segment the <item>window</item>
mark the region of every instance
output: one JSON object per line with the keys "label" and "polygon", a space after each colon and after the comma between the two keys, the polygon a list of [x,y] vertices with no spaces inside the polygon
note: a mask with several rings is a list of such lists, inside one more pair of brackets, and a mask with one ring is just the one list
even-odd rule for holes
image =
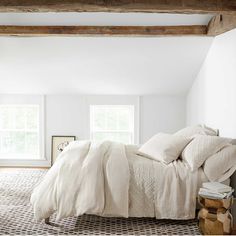
{"label": "window", "polygon": [[11,105],[5,104],[0,106],[0,159],[40,159],[40,136],[39,121],[40,105]]}
{"label": "window", "polygon": [[95,141],[110,140],[120,142],[127,144],[134,144],[134,106],[130,105],[91,105],[90,108],[90,138]]}

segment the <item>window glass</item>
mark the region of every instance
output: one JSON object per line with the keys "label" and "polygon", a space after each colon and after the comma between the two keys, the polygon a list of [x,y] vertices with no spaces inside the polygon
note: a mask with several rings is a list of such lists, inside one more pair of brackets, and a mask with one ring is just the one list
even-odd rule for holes
{"label": "window glass", "polygon": [[0,105],[0,158],[3,159],[11,158],[14,159],[35,159],[39,158],[40,153],[39,152],[39,105]]}
{"label": "window glass", "polygon": [[128,144],[134,143],[134,106],[130,105],[91,105],[90,108],[90,135],[92,140],[99,141],[108,140],[120,142]]}

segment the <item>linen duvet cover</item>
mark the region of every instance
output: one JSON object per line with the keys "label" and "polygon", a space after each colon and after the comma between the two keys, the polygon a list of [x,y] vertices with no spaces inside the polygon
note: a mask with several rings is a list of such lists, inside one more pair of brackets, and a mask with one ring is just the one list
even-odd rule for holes
{"label": "linen duvet cover", "polygon": [[68,146],[61,154],[53,166],[45,176],[41,183],[36,186],[32,194],[31,199],[36,219],[38,220],[45,219],[55,212],[57,213],[57,220],[70,216],[78,216],[84,214],[92,214],[109,217],[150,217],[170,219],[191,219],[195,217],[196,201],[198,182],[198,178],[197,171],[191,172],[183,162],[179,160],[173,162],[168,165],[137,155],[137,147],[108,141],[99,143],[95,143],[88,141],[75,141]]}

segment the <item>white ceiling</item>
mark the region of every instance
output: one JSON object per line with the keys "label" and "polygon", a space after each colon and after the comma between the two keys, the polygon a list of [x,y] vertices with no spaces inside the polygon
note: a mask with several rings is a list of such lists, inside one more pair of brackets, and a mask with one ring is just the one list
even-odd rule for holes
{"label": "white ceiling", "polygon": [[38,93],[42,94],[53,93],[109,94],[184,94],[188,91],[206,56],[213,39],[208,37],[179,37],[147,38],[108,38],[104,37],[96,38],[63,37],[59,38],[55,37],[46,38],[12,38],[2,37],[0,40],[0,93]]}
{"label": "white ceiling", "polygon": [[[71,93],[94,94],[185,94],[190,87],[203,61],[212,42],[212,38],[202,37],[145,38],[76,38],[58,38],[54,37],[46,38],[2,38],[0,40],[0,93]],[[7,25],[122,25],[190,25],[207,24],[213,15],[189,15],[145,13],[0,13],[0,25]]]}
{"label": "white ceiling", "polygon": [[11,24],[20,25],[161,25],[207,25],[212,16],[213,15],[199,15],[169,14],[147,13],[0,13],[0,24],[13,25]]}

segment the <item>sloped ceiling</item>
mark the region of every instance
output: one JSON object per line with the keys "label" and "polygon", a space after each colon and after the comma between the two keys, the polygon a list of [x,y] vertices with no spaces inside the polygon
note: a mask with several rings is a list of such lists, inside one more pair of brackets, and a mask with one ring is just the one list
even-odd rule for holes
{"label": "sloped ceiling", "polygon": [[206,56],[212,41],[212,38],[177,37],[179,38],[0,38],[0,93],[72,93],[95,94],[183,94],[188,91]]}
{"label": "sloped ceiling", "polygon": [[[103,37],[91,38],[81,37],[15,38],[0,37],[0,93],[38,93],[42,94],[61,93],[106,94],[186,94],[198,72],[206,56],[213,39],[208,37],[173,37],[151,38],[109,38]],[[0,16],[0,24],[9,23],[9,20],[14,23],[18,19],[10,17],[6,18]],[[197,23],[209,22],[207,16],[204,18],[192,20],[192,24]],[[114,19],[112,24],[115,25]]]}

